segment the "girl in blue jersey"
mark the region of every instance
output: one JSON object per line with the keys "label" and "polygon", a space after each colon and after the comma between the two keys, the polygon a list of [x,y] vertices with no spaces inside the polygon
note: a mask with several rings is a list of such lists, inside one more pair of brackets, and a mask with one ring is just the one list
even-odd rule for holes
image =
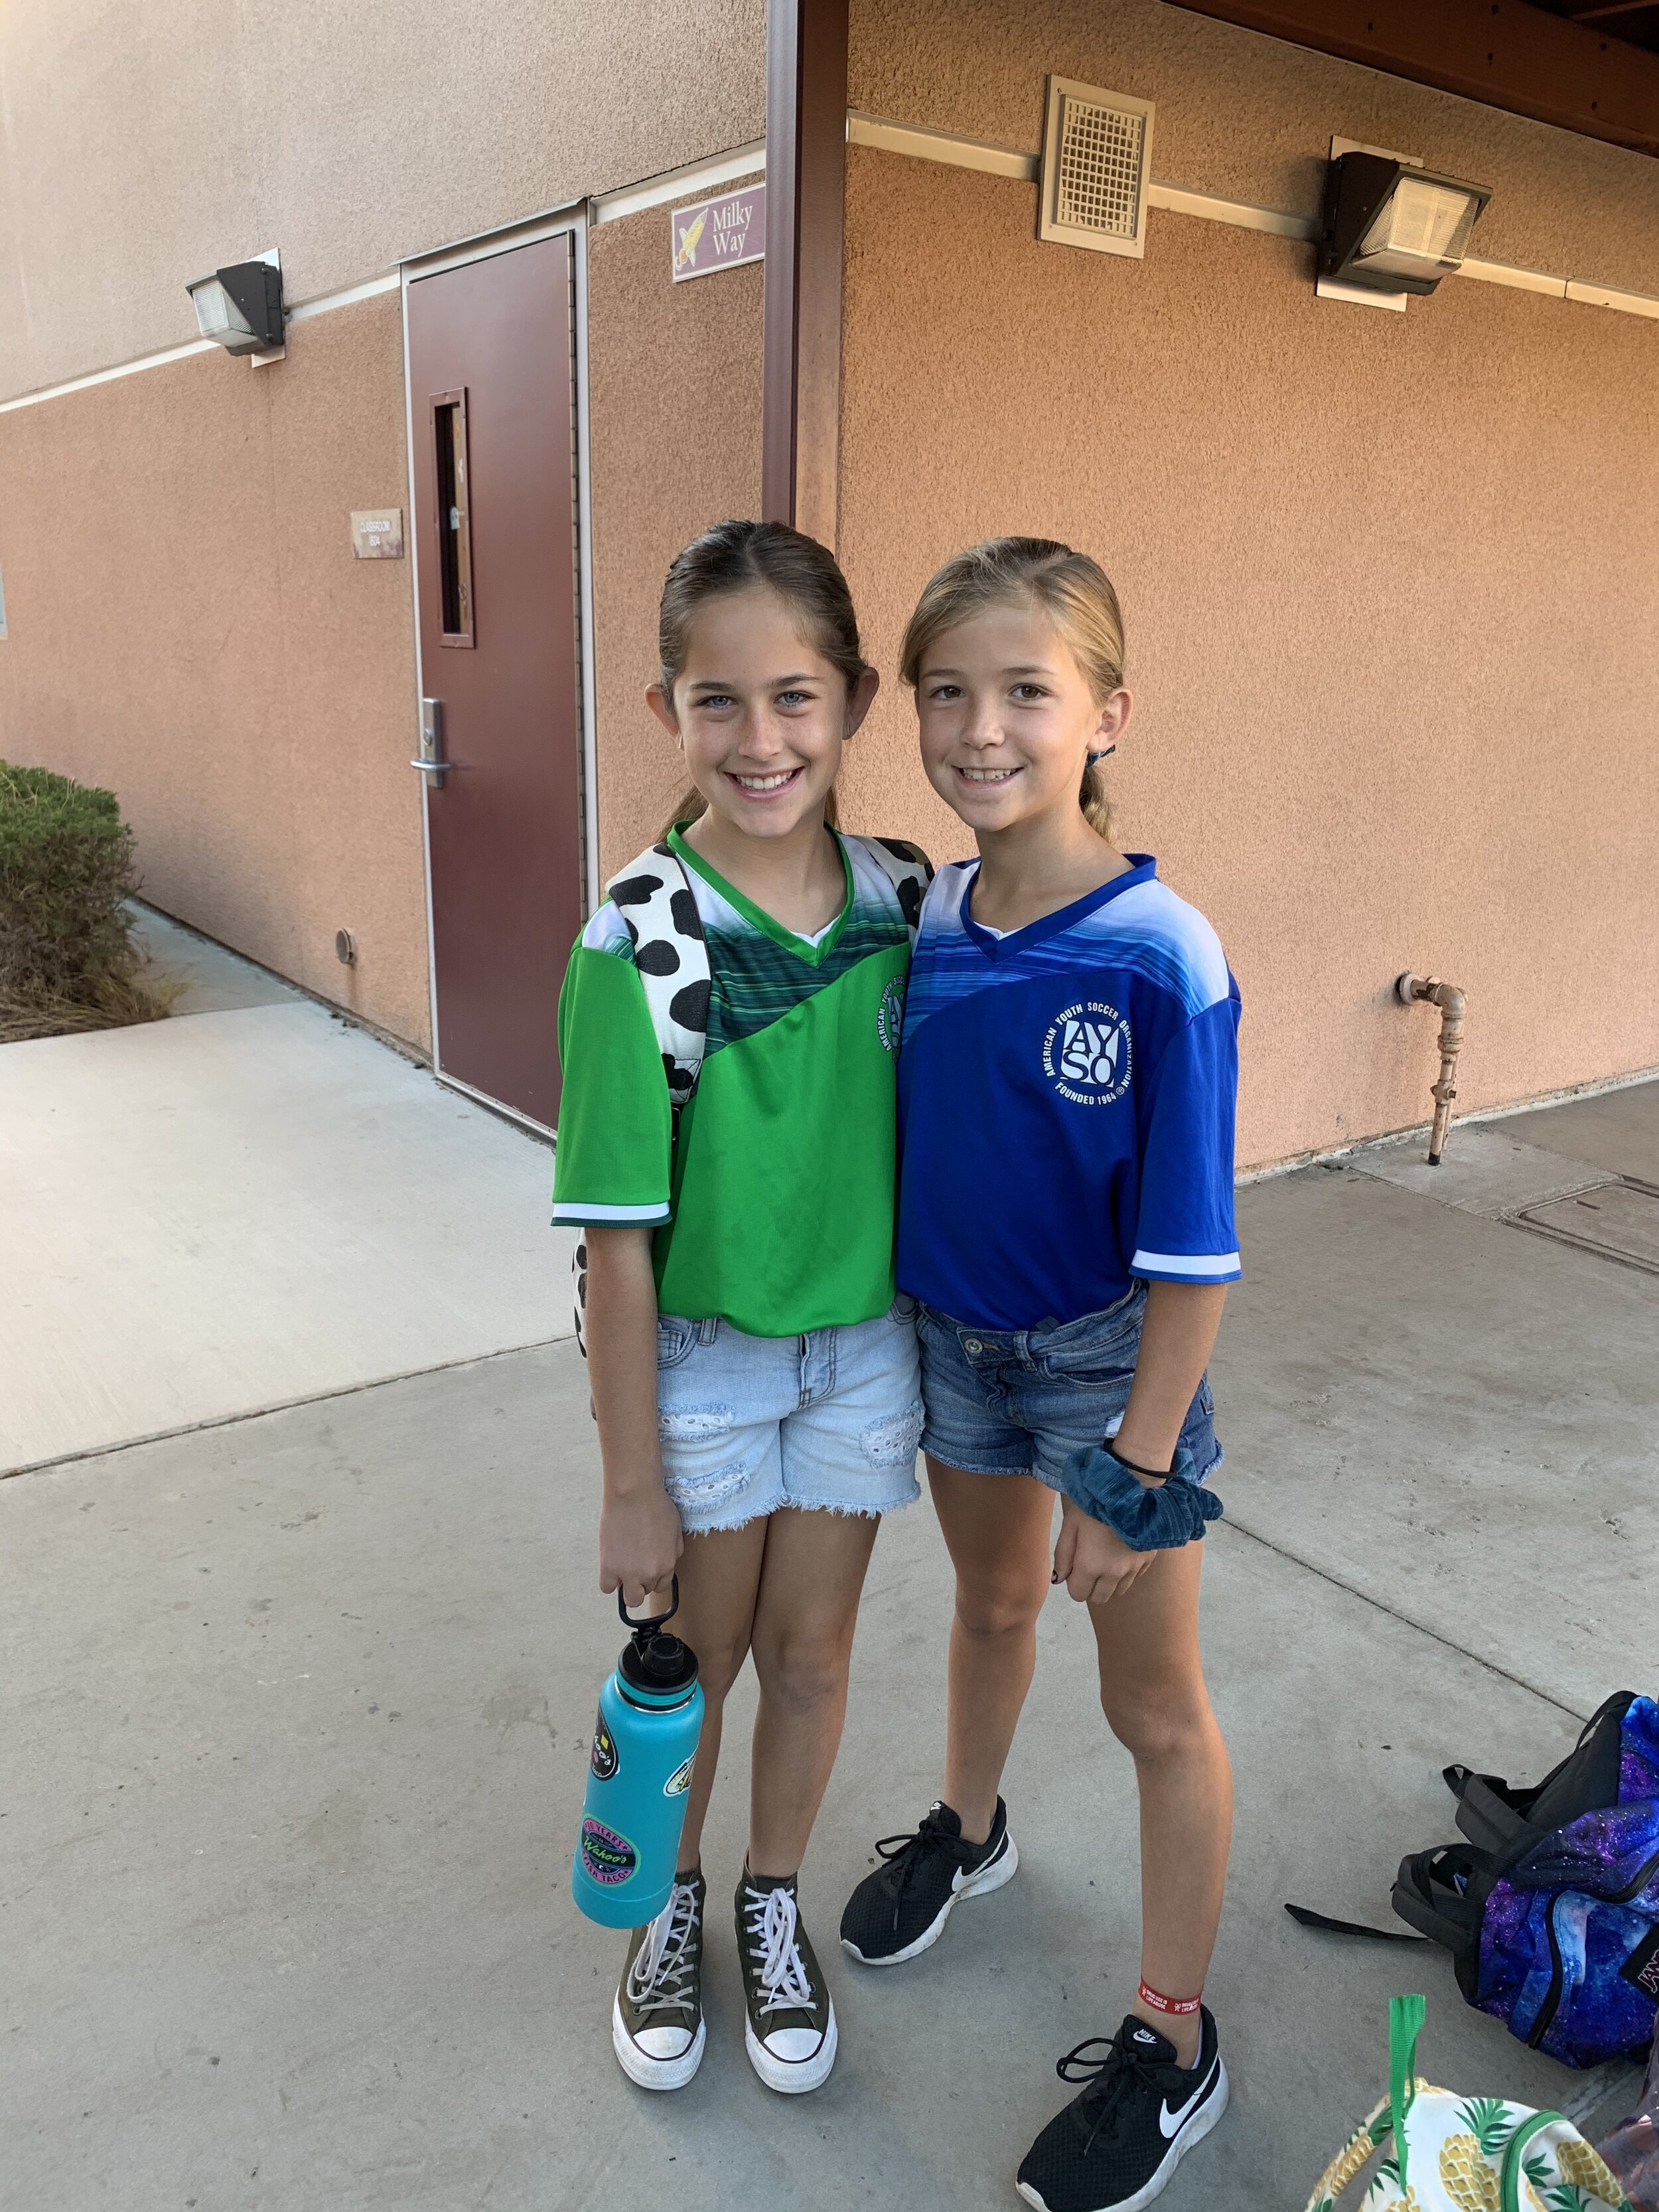
{"label": "girl in blue jersey", "polygon": [[[1232,1810],[1230,1764],[1203,1683],[1197,1634],[1202,1528],[1218,1503],[1200,1487],[1219,1460],[1206,1372],[1229,1283],[1239,1275],[1231,1196],[1239,995],[1211,926],[1158,881],[1153,860],[1115,850],[1097,765],[1128,722],[1121,618],[1113,586],[1095,562],[1054,542],[1012,538],[979,545],[949,562],[928,584],[904,636],[901,673],[915,691],[923,763],[933,786],[975,833],[980,858],[941,869],[926,900],[909,982],[900,1075],[902,1167],[897,1279],[920,1303],[928,1474],[957,1577],[942,1800],[848,1901],[842,1943],[866,1964],[896,1964],[932,1945],[957,1899],[1006,1883],[1018,1863],[999,1782],[1035,1664],[1035,1624],[1052,1578],[1090,1610],[1106,1721],[1134,1757],[1139,1793],[1143,1929],[1139,1988],[1115,2036],[1077,2047],[1058,2069],[1083,2090],[1036,2138],[1018,2172],[1020,2194],[1047,2212],[1130,2212],[1158,2195],[1182,2154],[1219,2119],[1228,2093],[1213,2019],[1200,2001],[1221,1909]],[[1054,1492],[1062,1516],[1049,1566]]]}

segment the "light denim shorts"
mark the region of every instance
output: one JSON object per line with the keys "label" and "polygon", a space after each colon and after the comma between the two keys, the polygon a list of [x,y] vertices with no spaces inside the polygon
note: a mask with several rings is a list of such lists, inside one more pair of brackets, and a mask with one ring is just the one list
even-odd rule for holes
{"label": "light denim shorts", "polygon": [[[1064,1463],[1072,1454],[1115,1434],[1127,1407],[1139,1351],[1147,1285],[1138,1280],[1122,1299],[1097,1313],[1026,1331],[1001,1334],[974,1328],[923,1304],[917,1310],[926,1413],[922,1447],[933,1459],[963,1471],[992,1474],[1030,1474],[1052,1489],[1061,1490]],[[1206,1480],[1223,1458],[1213,1425],[1213,1402],[1206,1376],[1200,1383],[1181,1430],[1180,1441],[1192,1453],[1197,1480]]]}
{"label": "light denim shorts", "polygon": [[785,1507],[872,1516],[901,1509],[920,1496],[915,1466],[922,1424],[914,1300],[901,1296],[884,1316],[787,1337],[765,1339],[741,1333],[726,1321],[659,1315],[658,1332],[659,1425],[665,1482],[687,1534],[734,1528]]}

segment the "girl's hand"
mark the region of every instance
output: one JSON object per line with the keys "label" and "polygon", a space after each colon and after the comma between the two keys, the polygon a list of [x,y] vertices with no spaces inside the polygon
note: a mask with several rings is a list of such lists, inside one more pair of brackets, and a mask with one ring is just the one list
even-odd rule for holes
{"label": "girl's hand", "polygon": [[651,1592],[667,1592],[685,1542],[678,1510],[659,1484],[622,1497],[607,1494],[601,1506],[599,1527],[599,1585],[607,1595],[621,1587],[629,1611],[640,1611]]}
{"label": "girl's hand", "polygon": [[1127,1589],[1158,1557],[1156,1552],[1140,1552],[1126,1544],[1113,1529],[1082,1511],[1070,1498],[1062,1494],[1062,1522],[1054,1552],[1054,1574],[1055,1582],[1064,1583],[1073,1601],[1102,1604]]}

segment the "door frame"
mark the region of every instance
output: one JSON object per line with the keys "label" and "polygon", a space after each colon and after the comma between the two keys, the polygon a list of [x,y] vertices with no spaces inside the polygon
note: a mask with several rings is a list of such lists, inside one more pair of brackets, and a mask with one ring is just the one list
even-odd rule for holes
{"label": "door frame", "polygon": [[[571,237],[574,274],[573,376],[575,407],[576,619],[579,635],[582,845],[581,912],[590,917],[599,899],[599,853],[589,411],[588,408],[587,237],[590,204],[585,199],[550,213],[403,261],[399,270],[408,483],[408,551],[413,621],[415,687],[410,728],[416,741],[424,681],[420,619],[421,533],[416,523],[416,422],[409,348],[408,293],[410,283],[565,234]],[[429,820],[430,793],[422,775],[422,823],[433,1073],[436,1079],[544,1138],[555,1137],[554,1130],[445,1072],[437,998]]]}

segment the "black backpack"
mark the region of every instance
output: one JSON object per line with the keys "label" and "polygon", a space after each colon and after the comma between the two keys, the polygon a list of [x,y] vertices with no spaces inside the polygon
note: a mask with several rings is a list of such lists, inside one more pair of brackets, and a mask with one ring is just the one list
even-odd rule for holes
{"label": "black backpack", "polygon": [[[1588,2068],[1622,2055],[1644,2055],[1653,2041],[1659,2002],[1659,1708],[1651,1698],[1622,1691],[1606,1701],[1587,1723],[1574,1750],[1535,1786],[1523,1787],[1455,1765],[1443,1773],[1457,1802],[1456,1825],[1468,1841],[1411,1854],[1401,1861],[1391,1898],[1399,1917],[1450,1952],[1465,2001],[1502,2021],[1516,2038],[1575,2068]],[[1309,1927],[1397,1942],[1417,1939],[1337,1920],[1287,1904],[1293,1918]]]}

